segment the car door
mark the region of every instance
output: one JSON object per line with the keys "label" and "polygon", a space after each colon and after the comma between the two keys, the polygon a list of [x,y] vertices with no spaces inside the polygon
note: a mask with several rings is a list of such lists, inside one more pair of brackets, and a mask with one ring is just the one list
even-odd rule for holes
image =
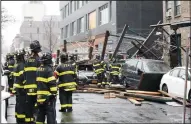
{"label": "car door", "polygon": [[127,64],[127,76],[130,83],[130,85],[134,85],[137,81],[136,80],[137,73],[136,70],[137,60],[132,59],[128,61]]}
{"label": "car door", "polygon": [[140,82],[141,74],[138,74],[138,70],[143,71],[141,72],[145,72],[143,70],[143,65],[142,61],[138,61],[136,68],[136,74],[135,78],[137,83],[139,83]]}
{"label": "car door", "polygon": [[181,69],[179,73],[178,78],[176,81],[177,89],[177,93],[181,95],[179,96],[183,98],[184,97],[184,93],[185,81],[186,77],[185,73],[185,69]]}
{"label": "car door", "polygon": [[179,69],[175,68],[177,69],[172,70],[169,75],[169,76],[164,77],[166,78],[165,81],[167,84],[169,94],[170,93],[177,94],[178,95],[179,90],[177,84],[177,80],[180,78],[178,76],[180,69]]}

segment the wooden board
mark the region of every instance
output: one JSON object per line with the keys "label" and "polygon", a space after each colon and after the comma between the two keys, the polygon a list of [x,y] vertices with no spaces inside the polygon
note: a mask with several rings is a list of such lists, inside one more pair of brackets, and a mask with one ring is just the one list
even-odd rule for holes
{"label": "wooden board", "polygon": [[152,92],[146,91],[132,90],[126,90],[126,92],[131,93],[138,93],[142,94],[155,95],[161,95],[161,93],[159,92]]}
{"label": "wooden board", "polygon": [[143,101],[145,100],[141,98],[131,97],[126,97],[129,98],[134,99],[138,101]]}
{"label": "wooden board", "polygon": [[128,100],[136,106],[141,106],[141,102],[139,102],[136,100],[132,98],[128,98]]}

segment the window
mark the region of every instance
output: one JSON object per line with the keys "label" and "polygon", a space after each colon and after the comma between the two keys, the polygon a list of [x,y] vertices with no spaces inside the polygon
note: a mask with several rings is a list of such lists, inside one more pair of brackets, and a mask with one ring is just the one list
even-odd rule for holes
{"label": "window", "polygon": [[170,73],[171,76],[178,77],[179,69],[176,69],[174,70]]}
{"label": "window", "polygon": [[74,21],[73,23],[72,21],[71,28],[71,35],[76,35],[76,28],[77,30],[76,26],[77,28],[76,21]]}
{"label": "window", "polygon": [[103,5],[103,6],[99,8],[99,19],[100,17],[99,21],[100,25],[101,25],[105,24],[109,22],[109,11],[108,4],[107,4]]}
{"label": "window", "polygon": [[180,11],[181,8],[179,7],[181,7],[180,4],[181,1],[179,1],[175,0],[174,5],[175,9],[174,7],[174,12],[175,16],[180,14],[181,9]]}
{"label": "window", "polygon": [[128,67],[126,68],[129,70],[136,71],[136,69],[137,61],[135,60],[130,60],[126,62]]}
{"label": "window", "polygon": [[78,9],[82,7],[83,5],[82,6],[82,1],[78,1],[79,5],[78,3]]}
{"label": "window", "polygon": [[73,13],[76,9],[76,1],[71,1],[71,13]]}
{"label": "window", "polygon": [[80,34],[82,32],[84,32],[84,17],[83,17],[79,19],[79,30]]}
{"label": "window", "polygon": [[94,12],[89,13],[88,18],[88,29],[92,29],[96,28],[96,11],[92,11]]}
{"label": "window", "polygon": [[63,32],[64,32],[62,27],[61,30],[61,39],[63,39]]}
{"label": "window", "polygon": [[178,77],[182,78],[187,76],[185,74],[185,69],[181,69]]}
{"label": "window", "polygon": [[68,24],[65,28],[65,38],[69,37],[69,26]]}
{"label": "window", "polygon": [[61,9],[61,16],[63,20],[65,17],[65,13],[64,9]]}
{"label": "window", "polygon": [[172,1],[167,0],[166,3],[166,12],[171,11],[172,7]]}
{"label": "window", "polygon": [[69,5],[68,3],[65,7],[64,16],[65,17],[67,17],[69,14]]}

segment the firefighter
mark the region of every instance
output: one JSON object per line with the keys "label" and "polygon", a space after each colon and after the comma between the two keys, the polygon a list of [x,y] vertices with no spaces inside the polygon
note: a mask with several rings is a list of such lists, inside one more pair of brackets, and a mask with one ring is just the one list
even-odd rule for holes
{"label": "firefighter", "polygon": [[4,71],[5,70],[9,70],[8,67],[8,63],[10,54],[8,53],[6,56],[6,60],[3,66]]}
{"label": "firefighter", "polygon": [[56,79],[54,76],[52,64],[52,57],[50,53],[43,53],[43,54],[40,61],[42,62],[41,66],[37,69],[37,79],[36,77],[37,85],[37,103],[38,109],[36,123],[43,124],[45,123],[45,116],[47,116],[47,124],[56,124],[56,112],[55,108],[56,100],[57,88],[56,83]]}
{"label": "firefighter", "polygon": [[105,62],[100,60],[100,55],[96,55],[96,58],[93,64],[94,71],[97,75],[98,79],[98,85],[97,83],[98,87],[105,86],[107,84],[108,84],[105,73],[106,73],[106,63]]}
{"label": "firefighter", "polygon": [[16,66],[14,70],[14,75],[15,79],[14,80],[14,84],[13,86],[15,91],[16,97],[15,114],[16,119],[17,123],[18,124],[25,124],[25,102],[26,94],[24,88],[25,79],[24,78],[24,59],[25,51],[21,50],[18,50],[16,53]]}
{"label": "firefighter", "polygon": [[121,67],[121,65],[116,62],[118,61],[114,60],[112,64],[110,64],[109,68],[110,72],[110,76],[109,80],[110,84],[119,84],[120,82],[119,78]]}
{"label": "firefighter", "polygon": [[72,106],[72,91],[76,90],[76,83],[77,77],[76,73],[75,66],[68,62],[68,56],[67,54],[63,52],[60,56],[61,64],[57,66],[56,70],[55,71],[55,77],[59,79],[58,84],[59,92],[59,96],[61,107],[60,112],[71,112],[73,111]]}
{"label": "firefighter", "polygon": [[10,74],[8,76],[8,80],[9,90],[7,90],[11,93],[13,93],[13,85],[14,81],[13,76],[14,71],[13,73],[14,69],[15,62],[14,58],[14,54],[12,52],[10,55],[9,53],[8,67],[9,72],[10,70]]}
{"label": "firefighter", "polygon": [[36,72],[38,67],[40,66],[39,57],[38,53],[41,52],[41,46],[39,42],[40,41],[34,40],[30,45],[31,52],[30,56],[26,59],[24,70],[25,71],[25,75],[26,83],[25,82],[24,88],[27,94],[26,95],[26,111],[25,109],[26,115],[25,122],[31,124],[31,123],[33,124],[34,122],[34,117],[33,115],[35,111],[36,95],[37,88],[36,77]]}
{"label": "firefighter", "polygon": [[77,75],[78,68],[77,63],[76,65],[75,55],[73,54],[72,53],[69,57],[69,63],[73,65],[75,68],[75,72]]}

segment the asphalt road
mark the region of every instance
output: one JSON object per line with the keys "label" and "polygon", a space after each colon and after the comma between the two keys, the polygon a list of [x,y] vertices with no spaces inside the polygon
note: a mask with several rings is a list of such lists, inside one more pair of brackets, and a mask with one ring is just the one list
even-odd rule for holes
{"label": "asphalt road", "polygon": [[[121,98],[104,99],[104,96],[102,94],[74,93],[73,96],[73,107],[74,111],[71,113],[62,113],[58,112],[59,108],[60,110],[59,100],[57,100],[56,110],[57,110],[57,122],[60,123],[158,123],[181,123],[182,119],[183,107],[175,107],[164,104],[150,102],[144,101],[146,102],[142,102],[142,106],[136,106],[131,103],[128,100],[120,99]],[[16,121],[14,115],[15,98],[13,97],[9,99],[10,103],[8,110],[8,122],[11,123],[16,123]],[[189,122],[189,116],[187,113],[186,117],[186,121]],[[190,110],[188,107],[187,111],[189,114]]]}

